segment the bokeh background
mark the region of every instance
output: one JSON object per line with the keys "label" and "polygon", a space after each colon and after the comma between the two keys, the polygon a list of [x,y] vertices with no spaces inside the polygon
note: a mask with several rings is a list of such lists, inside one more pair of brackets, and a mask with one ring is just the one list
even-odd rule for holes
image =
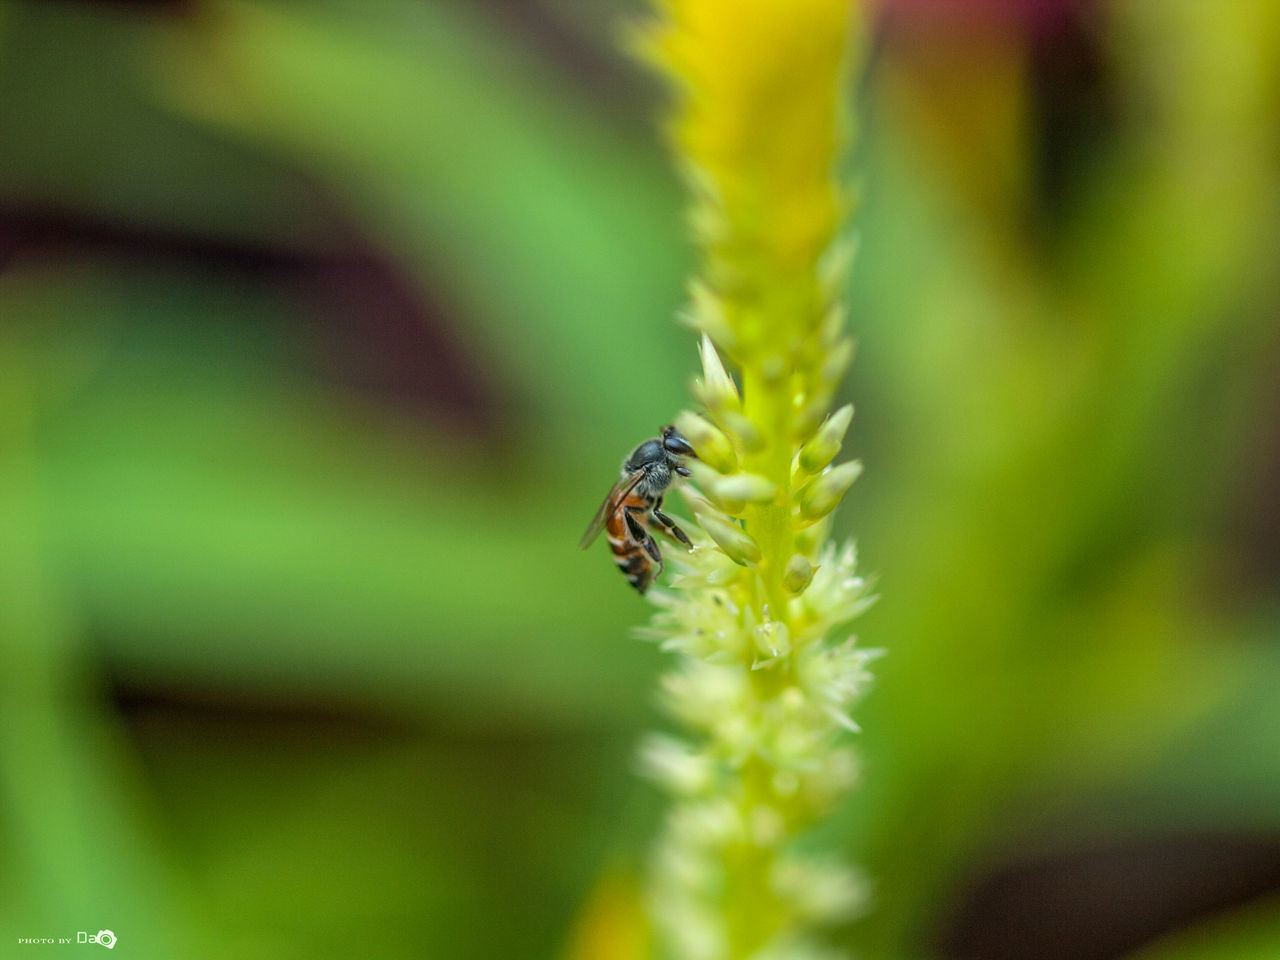
{"label": "bokeh background", "polygon": [[[87,949],[15,942],[112,928],[120,957],[638,960],[645,950],[635,888],[662,801],[632,770],[664,655],[626,633],[648,614],[598,547],[581,553],[576,540],[628,450],[685,406],[695,338],[674,321],[693,258],[681,225],[681,194],[655,134],[662,90],[620,52],[619,26],[643,8],[630,0],[215,0],[4,3],[0,24],[0,955],[33,958]],[[845,393],[859,406],[850,447],[869,467],[840,514],[883,598],[858,626],[862,642],[887,649],[861,713],[864,785],[819,840],[863,865],[875,887],[873,908],[834,937],[866,958],[985,960],[1273,960],[1280,952],[1280,10],[1271,0],[886,0],[868,19],[867,65],[857,84],[860,254],[850,292],[861,351]]]}

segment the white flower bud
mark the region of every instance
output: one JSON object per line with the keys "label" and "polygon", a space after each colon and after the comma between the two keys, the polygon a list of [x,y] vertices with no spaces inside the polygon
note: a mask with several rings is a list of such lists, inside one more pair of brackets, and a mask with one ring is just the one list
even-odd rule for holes
{"label": "white flower bud", "polygon": [[815,810],[824,811],[835,805],[857,783],[861,773],[861,766],[856,753],[848,747],[833,750],[824,764],[806,773],[803,782],[804,794],[808,802]]}
{"label": "white flower bud", "polygon": [[651,735],[643,743],[640,750],[640,763],[643,772],[674,794],[687,796],[703,792],[712,784],[714,773],[713,763],[705,755],[694,752],[688,744],[671,737],[660,735]]}
{"label": "white flower bud", "polygon": [[702,399],[709,409],[718,416],[723,411],[736,411],[740,403],[740,398],[735,383],[726,371],[711,339],[705,334],[701,337],[700,350],[703,372],[701,384]]}
{"label": "white flower bud", "polygon": [[[812,554],[828,541],[832,524],[832,517],[829,513],[827,516],[815,522],[810,526],[797,530],[795,538],[795,547],[797,551],[807,554]],[[815,566],[815,570],[820,569],[821,563]]]}
{"label": "white flower bud", "polygon": [[748,473],[736,473],[714,478],[709,485],[710,489],[719,499],[735,503],[767,503],[773,500],[777,493],[777,486],[760,475]]}
{"label": "white flower bud", "polygon": [[[690,478],[697,491],[705,495],[710,502],[732,517],[741,517],[745,512],[746,500],[737,500],[722,496],[717,482],[722,476],[708,466],[692,460],[687,465],[691,474]],[[696,512],[698,508],[697,504],[686,496],[686,498]],[[687,494],[693,492],[686,489]]]}
{"label": "white flower bud", "polygon": [[802,593],[812,580],[815,570],[808,558],[801,554],[795,554],[789,559],[783,578],[783,586],[793,595],[798,595]]}
{"label": "white flower bud", "polygon": [[793,859],[780,863],[775,867],[771,879],[774,890],[783,899],[789,902],[803,915],[815,922],[826,923],[847,921],[869,899],[866,880],[859,874],[836,863],[827,861]]}
{"label": "white flower bud", "polygon": [[759,359],[758,364],[761,374],[765,382],[771,384],[777,384],[788,371],[788,365],[782,356],[772,354]]}
{"label": "white flower bud", "polygon": [[795,795],[800,787],[800,780],[796,773],[786,770],[780,770],[772,777],[772,788],[780,797],[790,797]]}
{"label": "white flower bud", "polygon": [[764,655],[772,657],[787,656],[791,650],[791,642],[789,630],[784,622],[768,621],[755,627],[752,633],[757,649]]}
{"label": "white flower bud", "polygon": [[843,496],[862,472],[861,461],[850,461],[828,470],[809,484],[801,494],[800,511],[803,517],[811,520],[820,518],[830,513],[838,504]]}
{"label": "white flower bud", "polygon": [[821,380],[827,384],[838,384],[843,378],[853,360],[855,349],[855,345],[852,339],[847,338],[840,341],[828,351],[823,361],[820,372]]}
{"label": "white flower bud", "polygon": [[820,288],[824,297],[829,300],[841,299],[858,246],[858,238],[856,234],[849,233],[844,235],[835,237],[818,261],[818,279]]}
{"label": "white flower bud", "polygon": [[698,504],[695,500],[692,505],[701,527],[716,543],[730,559],[743,566],[750,566],[758,563],[762,555],[759,547],[755,540],[740,527],[726,518],[716,510],[704,507],[700,510]]}
{"label": "white flower bud", "polygon": [[824,315],[821,323],[820,340],[824,348],[831,348],[838,344],[843,336],[847,317],[847,311],[842,303],[836,303],[831,306]]}
{"label": "white flower bud", "polygon": [[737,442],[743,450],[752,453],[758,452],[764,448],[764,442],[759,430],[753,421],[738,411],[727,409],[717,413],[717,420]]}
{"label": "white flower bud", "polygon": [[770,805],[762,804],[752,809],[749,814],[748,827],[750,842],[761,849],[774,846],[783,840],[786,834],[786,823],[780,811]]}
{"label": "white flower bud", "polygon": [[688,289],[690,300],[688,307],[679,313],[678,317],[682,323],[709,336],[715,341],[732,348],[736,342],[736,336],[724,313],[721,300],[701,281],[695,279],[689,285]]}
{"label": "white flower bud", "polygon": [[802,447],[798,459],[799,468],[809,474],[817,473],[827,466],[840,451],[843,439],[854,415],[853,404],[847,404],[839,409],[826,420],[811,439]]}

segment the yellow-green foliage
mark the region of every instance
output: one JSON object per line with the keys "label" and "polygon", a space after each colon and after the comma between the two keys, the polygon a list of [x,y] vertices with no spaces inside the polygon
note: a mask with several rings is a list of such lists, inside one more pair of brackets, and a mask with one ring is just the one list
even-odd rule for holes
{"label": "yellow-green foliage", "polygon": [[[826,857],[799,852],[795,843],[853,783],[857,763],[840,736],[853,725],[846,710],[864,685],[867,654],[837,630],[869,602],[851,549],[827,544],[830,514],[862,469],[856,461],[832,465],[853,415],[851,406],[830,414],[831,401],[854,353],[841,302],[850,252],[839,231],[847,205],[837,166],[847,139],[844,92],[853,24],[848,0],[675,0],[662,4],[660,19],[640,36],[643,54],[674,84],[678,102],[668,129],[675,156],[693,196],[691,224],[703,261],[691,288],[690,324],[702,331],[702,377],[693,387],[703,413],[683,413],[676,422],[701,455],[685,493],[703,531],[692,554],[672,558],[678,571],[671,590],[652,592],[661,609],[643,633],[679,654],[679,666],[663,683],[667,707],[690,733],[688,741],[655,737],[643,751],[647,769],[677,797],[655,859],[652,902],[655,920],[674,957],[702,960],[815,956],[814,927],[848,918],[860,903],[862,884],[855,873]],[[720,359],[722,351],[740,374],[741,390]]]}

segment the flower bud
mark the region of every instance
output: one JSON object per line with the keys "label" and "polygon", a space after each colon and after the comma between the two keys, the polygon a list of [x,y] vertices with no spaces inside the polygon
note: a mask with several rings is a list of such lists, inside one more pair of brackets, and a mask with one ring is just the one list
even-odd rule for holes
{"label": "flower bud", "polygon": [[[831,532],[832,516],[829,514],[810,525],[796,531],[794,547],[798,552],[809,555],[815,555],[820,548],[827,542]],[[821,570],[821,557],[815,570]]]}
{"label": "flower bud", "polygon": [[785,656],[791,652],[791,644],[789,631],[785,623],[777,621],[767,621],[753,628],[753,637],[757,647],[761,654],[772,657]]}
{"label": "flower bud", "polygon": [[775,846],[786,838],[786,821],[777,809],[767,804],[761,804],[752,809],[747,820],[748,836],[753,844],[761,849]]}
{"label": "flower bud", "polygon": [[807,773],[802,785],[806,800],[815,811],[828,811],[851,789],[857,784],[861,774],[861,769],[858,754],[847,746],[831,751],[825,764]]}
{"label": "flower bud", "polygon": [[699,793],[707,789],[712,783],[714,772],[712,765],[705,756],[697,752],[687,744],[674,738],[662,735],[651,735],[641,746],[640,761],[643,772],[676,795],[687,796]]}
{"label": "flower bud", "polygon": [[829,350],[821,365],[820,376],[823,382],[829,384],[838,384],[843,378],[853,360],[855,349],[854,341],[849,337],[841,340]]}
{"label": "flower bud", "polygon": [[805,519],[812,520],[820,518],[830,513],[837,505],[845,493],[862,472],[862,463],[856,460],[847,462],[829,469],[810,483],[801,494],[800,503],[800,512]]}
{"label": "flower bud", "polygon": [[791,594],[797,596],[803,592],[812,580],[815,570],[808,558],[801,554],[795,554],[790,559],[784,572],[783,585]]}
{"label": "flower bud", "polygon": [[835,238],[821,256],[818,263],[818,280],[820,289],[826,300],[839,300],[844,291],[858,246],[858,237],[852,233]]}
{"label": "flower bud", "polygon": [[820,329],[820,340],[823,347],[828,348],[836,346],[844,335],[844,329],[847,319],[845,306],[841,303],[837,302],[828,309],[823,317]]}
{"label": "flower bud", "polygon": [[796,412],[793,423],[793,434],[792,439],[797,443],[802,444],[813,437],[826,418],[830,400],[821,399],[801,406]]}
{"label": "flower bud", "polygon": [[862,875],[835,862],[812,859],[801,860],[796,859],[775,864],[771,878],[772,886],[777,896],[787,903],[809,922],[828,923],[846,919],[863,905],[868,897],[867,883]]}
{"label": "flower bud", "polygon": [[700,344],[700,351],[703,370],[703,378],[701,382],[699,392],[703,401],[714,414],[719,415],[722,411],[737,410],[741,401],[735,383],[726,371],[710,338],[704,332]]}
{"label": "flower bud", "polygon": [[801,449],[799,456],[799,466],[804,472],[812,474],[817,473],[830,464],[841,449],[842,441],[854,415],[853,404],[847,404],[839,409],[824,422],[817,432]]}
{"label": "flower bud", "polygon": [[725,410],[716,413],[716,418],[729,434],[735,438],[740,446],[748,452],[759,452],[764,446],[764,441],[758,429],[752,420],[736,410]]}
{"label": "flower bud", "polygon": [[731,348],[736,341],[733,329],[725,316],[721,301],[704,282],[696,280],[690,283],[688,291],[690,299],[688,307],[678,315],[682,323],[709,336],[714,340]]}
{"label": "flower bud", "polygon": [[765,382],[771,384],[777,384],[788,371],[788,365],[782,356],[774,353],[759,359],[757,364]]}
{"label": "flower bud", "polygon": [[732,473],[737,469],[738,461],[732,444],[722,431],[703,416],[686,411],[679,414],[675,421],[675,426],[693,447],[699,460],[721,473]]}
{"label": "flower bud", "polygon": [[700,525],[730,559],[743,566],[753,565],[759,562],[762,555],[759,547],[755,540],[740,527],[713,509],[701,508],[696,502],[692,505]]}
{"label": "flower bud", "polygon": [[746,502],[742,500],[734,500],[720,495],[716,484],[722,477],[709,467],[697,461],[692,461],[687,464],[691,474],[690,479],[700,493],[704,495],[710,502],[730,516],[740,517],[745,513]]}
{"label": "flower bud", "polygon": [[729,475],[716,477],[710,482],[710,487],[717,497],[730,502],[739,503],[767,503],[773,500],[777,493],[777,486],[761,475],[741,472]]}

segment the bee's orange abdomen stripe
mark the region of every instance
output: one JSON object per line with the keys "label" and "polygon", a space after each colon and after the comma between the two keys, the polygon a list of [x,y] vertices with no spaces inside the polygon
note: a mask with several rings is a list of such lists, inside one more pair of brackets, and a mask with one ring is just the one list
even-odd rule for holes
{"label": "bee's orange abdomen stripe", "polygon": [[624,514],[624,507],[638,508],[634,518],[647,530],[647,515],[639,511],[648,509],[648,503],[646,499],[633,493],[620,504],[618,510],[607,519],[606,528],[610,548],[615,557],[615,561],[633,587],[643,593],[653,580],[654,564],[641,545],[632,539]]}
{"label": "bee's orange abdomen stripe", "polygon": [[626,542],[630,539],[622,507],[620,507],[606,520],[606,531],[611,542],[618,541]]}
{"label": "bee's orange abdomen stripe", "polygon": [[624,506],[635,508],[642,511],[647,511],[649,506],[649,502],[647,498],[633,491],[624,500],[622,504]]}

